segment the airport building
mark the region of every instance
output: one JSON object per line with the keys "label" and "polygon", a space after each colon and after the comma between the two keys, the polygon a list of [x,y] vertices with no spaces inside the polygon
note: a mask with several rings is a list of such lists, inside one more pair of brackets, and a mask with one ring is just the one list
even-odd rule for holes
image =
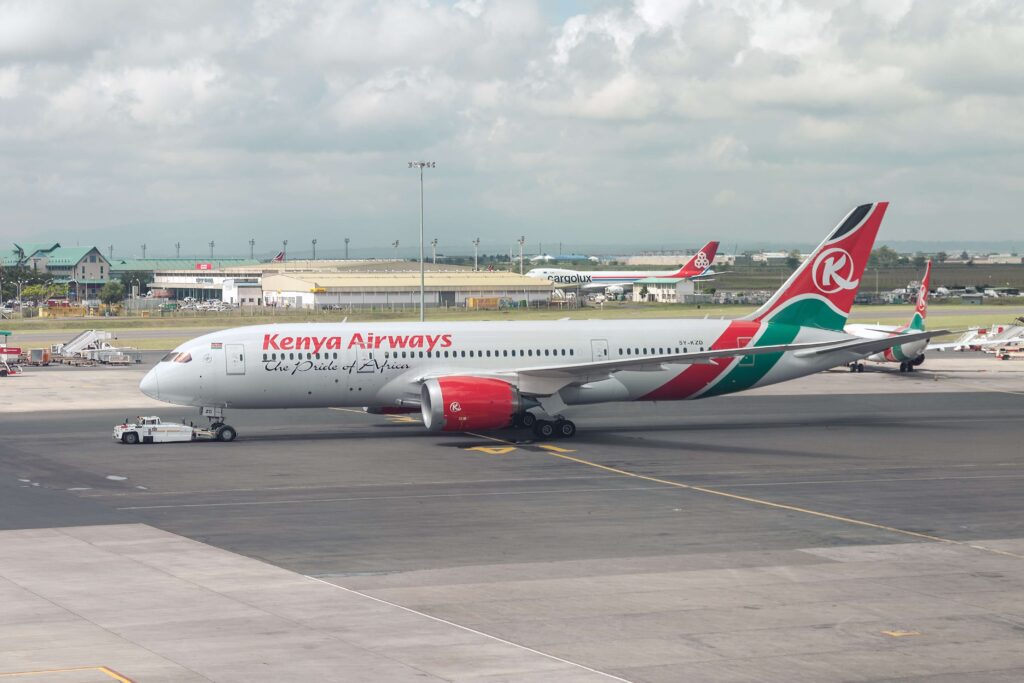
{"label": "airport building", "polygon": [[[263,288],[264,305],[297,308],[397,306],[418,306],[420,280],[418,272],[339,272],[301,273],[286,272],[264,275]],[[527,305],[549,301],[553,287],[551,282],[505,272],[446,271],[432,271],[425,274],[425,299],[427,307],[458,307],[473,305],[479,300]]]}
{"label": "airport building", "polygon": [[706,303],[711,301],[711,296],[697,292],[694,281],[677,278],[659,277],[651,277],[638,280],[632,286],[632,301],[637,302],[664,303]]}

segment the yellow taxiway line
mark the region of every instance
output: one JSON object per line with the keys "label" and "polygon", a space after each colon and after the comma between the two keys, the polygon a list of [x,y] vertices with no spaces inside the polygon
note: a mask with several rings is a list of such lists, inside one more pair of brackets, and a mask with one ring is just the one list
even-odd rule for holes
{"label": "yellow taxiway line", "polygon": [[85,667],[76,667],[29,671],[4,673],[0,673],[0,678],[8,678],[45,675],[72,672],[94,671],[99,672],[120,683],[134,683],[131,679],[105,666],[87,666]]}
{"label": "yellow taxiway line", "polygon": [[[706,494],[751,504],[827,519],[833,521],[874,529],[934,542],[962,546],[995,554],[1024,559],[1023,555],[982,545],[899,528],[877,523],[753,497],[710,488],[637,473],[611,466],[605,465],[560,451],[565,450],[557,447],[553,449],[539,444],[532,444],[541,448],[543,453],[562,459],[617,475],[638,479],[677,488]],[[475,433],[467,433],[472,436],[515,446],[513,442]]]}

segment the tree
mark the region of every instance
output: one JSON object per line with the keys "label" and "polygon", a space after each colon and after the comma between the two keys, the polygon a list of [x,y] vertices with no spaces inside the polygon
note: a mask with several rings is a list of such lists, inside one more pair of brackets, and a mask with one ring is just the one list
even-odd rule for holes
{"label": "tree", "polygon": [[917,268],[921,268],[925,267],[927,260],[925,256],[921,255],[916,255],[913,259],[913,263]]}
{"label": "tree", "polygon": [[948,258],[948,254],[943,251],[939,251],[935,256],[936,260],[940,263],[944,263]]}
{"label": "tree", "polygon": [[897,266],[900,262],[900,257],[898,253],[890,247],[883,245],[877,249],[873,250],[869,259],[868,267],[879,267],[883,268]]}
{"label": "tree", "polygon": [[114,281],[110,281],[105,284],[100,291],[99,296],[102,303],[109,305],[115,304],[120,302],[124,299],[125,293],[125,287],[120,282]]}
{"label": "tree", "polygon": [[787,255],[786,262],[787,267],[794,271],[800,264],[801,262],[801,254],[799,250],[794,249]]}

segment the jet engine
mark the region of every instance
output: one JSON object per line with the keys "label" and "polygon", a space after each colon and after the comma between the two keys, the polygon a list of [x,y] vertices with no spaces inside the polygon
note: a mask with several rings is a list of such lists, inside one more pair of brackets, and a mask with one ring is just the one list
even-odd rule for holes
{"label": "jet engine", "polygon": [[[518,390],[507,382],[497,379],[466,376],[454,376],[428,379],[421,387],[421,408],[424,425],[431,431],[462,432],[476,430],[500,429],[511,425],[514,416],[526,407]],[[533,406],[537,403],[527,399]]]}

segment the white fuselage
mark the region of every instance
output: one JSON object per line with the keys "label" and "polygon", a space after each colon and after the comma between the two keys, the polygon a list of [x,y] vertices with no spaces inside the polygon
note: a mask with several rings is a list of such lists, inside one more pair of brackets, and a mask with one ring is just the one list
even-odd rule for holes
{"label": "white fuselage", "polygon": [[[928,345],[928,339],[897,345],[885,351],[872,354],[866,359],[877,362],[899,362],[912,361],[924,353]],[[844,329],[847,334],[866,339],[883,339],[899,335],[905,332],[914,332],[903,326],[848,324]]]}
{"label": "white fuselage", "polygon": [[[627,321],[588,321],[274,324],[235,328],[205,335],[180,346],[149,372],[140,386],[146,394],[172,404],[224,408],[288,408],[338,406],[393,407],[418,399],[424,378],[465,375],[516,379],[516,371],[580,363],[759,344],[812,342],[851,339],[841,332],[767,323],[714,320],[631,320]],[[856,356],[840,351],[807,356],[789,352],[717,359],[709,364],[658,363],[612,372],[596,372],[591,379],[560,388],[557,395],[566,405],[631,400],[679,400],[727,393],[787,380],[848,362]]]}
{"label": "white fuselage", "polygon": [[655,277],[672,277],[678,273],[678,269],[671,271],[649,271],[645,272],[631,271],[579,271],[570,269],[550,268],[535,268],[526,273],[527,277],[549,280],[556,285],[569,286],[578,286],[584,289],[603,289],[613,285],[627,288],[640,279]]}

